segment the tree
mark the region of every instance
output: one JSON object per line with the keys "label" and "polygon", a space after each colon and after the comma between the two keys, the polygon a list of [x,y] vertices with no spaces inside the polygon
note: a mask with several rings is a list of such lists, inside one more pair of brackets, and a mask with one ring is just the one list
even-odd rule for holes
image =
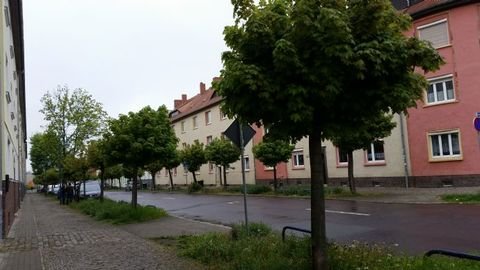
{"label": "tree", "polygon": [[[77,182],[83,182],[84,197],[86,194],[86,181],[89,176],[89,168],[87,160],[84,156],[76,157],[70,154],[64,158],[63,164],[62,169],[63,167],[63,176],[65,180],[72,181],[75,187],[77,186]],[[77,196],[77,200],[80,198]],[[78,196],[81,194],[76,194]]]}
{"label": "tree", "polygon": [[211,143],[206,146],[205,151],[205,155],[207,160],[213,162],[215,165],[223,167],[223,183],[225,187],[228,185],[227,182],[226,171],[229,167],[230,164],[240,159],[241,152],[239,148],[230,141],[226,139],[222,138],[221,139],[215,138]]}
{"label": "tree", "polygon": [[[56,91],[52,93],[48,92],[42,97],[41,101],[43,106],[40,111],[44,116],[44,118],[47,122],[47,131],[55,135],[60,143],[58,151],[61,161],[68,155],[78,156],[84,152],[87,141],[100,135],[104,126],[104,122],[107,116],[106,112],[102,109],[102,104],[98,102],[84,89],[78,88],[72,91],[66,86],[62,87],[58,86]],[[63,168],[59,168],[61,176]]]}
{"label": "tree", "polygon": [[418,66],[426,72],[437,69],[442,62],[441,57],[429,44],[414,37],[405,37],[402,33],[408,30],[411,24],[407,15],[397,12],[387,0],[366,1],[354,0],[283,0],[267,1],[233,0],[235,24],[224,29],[226,45],[231,49],[222,54],[223,67],[220,80],[213,85],[219,94],[224,97],[222,109],[231,117],[238,116],[243,122],[269,125],[271,132],[287,135],[294,141],[308,135],[309,141],[312,193],[311,200],[312,254],[313,269],[327,269],[325,226],[325,210],[323,189],[324,173],[322,150],[322,140],[346,123],[377,116],[382,113],[401,112],[414,105],[428,85],[422,74],[414,72]]}
{"label": "tree", "polygon": [[105,171],[105,177],[106,179],[110,179],[112,182],[112,187],[113,185],[113,179],[118,179],[119,184],[119,188],[122,188],[121,183],[121,178],[123,175],[123,170],[122,166],[117,164],[106,168]]}
{"label": "tree", "polygon": [[105,176],[105,170],[107,166],[107,160],[108,158],[106,154],[104,144],[106,143],[102,140],[94,140],[89,142],[87,150],[87,163],[89,167],[100,171],[100,200],[102,203],[104,198]]}
{"label": "tree", "polygon": [[179,166],[181,162],[180,158],[180,154],[178,150],[175,150],[173,153],[172,157],[165,163],[165,167],[169,174],[170,186],[171,190],[175,189],[174,188],[174,186],[172,174],[171,170]]}
{"label": "tree", "polygon": [[33,172],[34,176],[40,176],[47,170],[51,168],[56,168],[60,162],[60,156],[58,152],[59,141],[57,139],[52,133],[48,132],[43,132],[41,133],[35,133],[30,139],[31,148],[30,149],[30,159]]}
{"label": "tree", "polygon": [[389,114],[384,114],[382,113],[375,118],[367,119],[353,123],[345,123],[342,128],[337,130],[329,137],[333,144],[343,151],[347,152],[348,168],[348,181],[350,190],[352,194],[356,194],[356,188],[353,169],[354,165],[353,155],[353,151],[359,149],[364,149],[369,148],[370,144],[381,138],[387,137],[391,134],[391,130],[397,125],[392,122],[393,115]]}
{"label": "tree", "polygon": [[264,165],[268,166],[273,167],[274,183],[274,191],[277,191],[278,186],[277,181],[276,168],[278,163],[283,162],[287,162],[291,157],[292,152],[294,148],[294,145],[292,145],[287,141],[282,140],[274,139],[269,140],[267,139],[253,147],[253,151],[255,158],[259,159]]}
{"label": "tree", "polygon": [[197,140],[196,139],[192,145],[188,145],[182,150],[180,155],[182,162],[189,172],[191,172],[193,177],[194,183],[197,183],[196,175],[196,171],[198,171],[202,165],[206,163],[207,161],[205,154],[204,145]]}
{"label": "tree", "polygon": [[[109,132],[105,133],[104,137],[106,141],[106,152],[110,154],[112,163],[121,163],[125,167],[135,172],[156,160],[162,160],[163,156],[167,156],[171,154],[171,149],[175,149],[178,141],[171,125],[168,115],[168,111],[166,107],[162,106],[155,110],[147,106],[136,113],[130,112],[126,115],[120,115],[118,119],[111,120],[109,124]],[[132,206],[136,208],[137,204],[137,186],[138,176],[134,173],[132,187]]]}
{"label": "tree", "polygon": [[151,174],[152,178],[152,189],[156,189],[156,184],[155,177],[158,172],[164,167],[164,164],[160,161],[157,160],[145,166],[145,170],[149,172]]}

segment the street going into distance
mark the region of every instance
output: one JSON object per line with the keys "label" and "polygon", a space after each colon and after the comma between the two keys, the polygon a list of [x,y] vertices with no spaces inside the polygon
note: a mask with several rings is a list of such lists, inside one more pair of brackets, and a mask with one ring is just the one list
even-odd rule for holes
{"label": "street going into distance", "polygon": [[[332,240],[347,243],[355,241],[384,244],[396,250],[410,254],[421,254],[432,249],[442,249],[466,252],[480,249],[480,236],[478,230],[480,206],[476,205],[376,203],[342,200],[326,200],[326,219],[327,237]],[[244,222],[243,196],[193,195],[170,193],[140,193],[138,195],[138,202],[143,205],[152,205],[163,208],[171,215],[188,219],[227,225],[234,223]],[[267,224],[280,231],[285,226],[291,226],[310,230],[310,199],[277,198],[252,196],[247,198],[249,222],[261,222]],[[131,194],[127,192],[107,192],[106,196],[115,200],[129,201]]]}

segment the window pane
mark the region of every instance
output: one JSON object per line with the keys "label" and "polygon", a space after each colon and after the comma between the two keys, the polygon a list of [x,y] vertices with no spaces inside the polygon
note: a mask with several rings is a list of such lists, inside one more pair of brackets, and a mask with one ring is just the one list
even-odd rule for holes
{"label": "window pane", "polygon": [[447,99],[450,100],[454,99],[454,96],[453,83],[450,79],[449,81],[446,81],[445,84],[447,92]]}
{"label": "window pane", "polygon": [[442,154],[445,156],[446,155],[450,155],[449,138],[448,140],[449,134],[442,134],[441,137],[442,150]]}
{"label": "window pane", "polygon": [[443,87],[443,83],[441,82],[435,84],[437,96],[437,101],[441,101],[445,100],[445,97]]}
{"label": "window pane", "polygon": [[383,141],[377,141],[373,143],[374,147],[374,152],[375,161],[380,161],[384,160],[384,152]]}
{"label": "window pane", "polygon": [[453,133],[451,134],[452,146],[452,154],[455,155],[459,155],[460,153],[460,149],[459,142],[458,133]]}
{"label": "window pane", "polygon": [[426,40],[432,43],[433,47],[437,48],[443,46],[447,45],[449,44],[448,35],[447,23],[446,21],[444,22],[427,27],[420,29],[419,30],[419,35],[420,39],[425,40]]}
{"label": "window pane", "polygon": [[432,152],[433,156],[440,156],[440,149],[438,139],[439,139],[439,135],[433,135],[431,136],[432,148]]}
{"label": "window pane", "polygon": [[338,149],[339,157],[339,163],[344,163],[348,162],[348,156],[346,151],[342,151],[341,149]]}
{"label": "window pane", "polygon": [[435,100],[433,86],[431,83],[428,88],[427,95],[427,102],[430,103],[435,102]]}
{"label": "window pane", "polygon": [[299,154],[298,157],[298,166],[304,166],[304,158],[303,154]]}

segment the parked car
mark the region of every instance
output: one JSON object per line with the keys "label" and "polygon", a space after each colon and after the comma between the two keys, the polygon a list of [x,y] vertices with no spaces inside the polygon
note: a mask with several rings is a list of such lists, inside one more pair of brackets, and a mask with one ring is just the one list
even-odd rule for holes
{"label": "parked car", "polygon": [[84,190],[84,186],[83,182],[80,183],[79,194],[80,197],[99,197],[101,192],[100,185],[100,184],[98,181],[94,180],[90,180],[85,182],[85,193]]}

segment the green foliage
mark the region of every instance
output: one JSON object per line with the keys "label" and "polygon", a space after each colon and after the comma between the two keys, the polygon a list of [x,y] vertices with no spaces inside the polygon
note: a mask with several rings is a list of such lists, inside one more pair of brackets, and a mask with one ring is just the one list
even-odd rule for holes
{"label": "green foliage", "polygon": [[136,177],[140,177],[144,175],[144,170],[139,168],[136,169],[131,167],[122,166],[122,175],[126,177],[128,179],[133,179],[136,175]]}
{"label": "green foliage", "polygon": [[50,168],[58,168],[60,161],[60,152],[61,146],[60,142],[56,136],[51,132],[46,131],[41,133],[35,133],[30,139],[31,148],[30,149],[30,159],[33,172],[34,175],[38,176],[42,174]]}
{"label": "green foliage", "polygon": [[118,165],[111,166],[106,168],[105,171],[105,179],[118,179],[122,177],[123,175],[123,168],[122,166],[117,164]]}
{"label": "green foliage", "polygon": [[172,152],[175,150],[178,141],[172,128],[168,116],[168,111],[166,107],[162,106],[155,110],[147,106],[136,113],[130,112],[126,115],[119,115],[118,119],[114,119],[110,121],[109,126],[110,130],[104,136],[106,140],[106,150],[110,155],[112,164],[119,163],[123,164],[125,167],[142,168],[146,165],[155,161],[170,157]]}
{"label": "green foliage", "polygon": [[[291,269],[311,269],[310,258],[311,254],[309,246],[310,242],[309,238],[288,237],[283,242],[278,234],[261,229],[259,234],[252,233],[256,230],[250,230],[249,236],[245,233],[236,234],[236,237],[220,233],[212,233],[201,235],[180,237],[178,247],[181,255],[200,261],[211,269]],[[332,244],[328,246],[330,269],[343,270],[359,269],[380,270],[390,269],[395,270],[454,270],[459,269],[480,270],[478,262],[438,256],[428,257],[399,255],[384,247],[376,245],[370,245],[354,242],[348,245]],[[250,224],[249,228],[256,228],[256,224]]]}
{"label": "green foliage", "polygon": [[40,112],[44,114],[44,118],[47,122],[47,130],[55,135],[61,144],[60,154],[62,158],[69,154],[75,156],[83,152],[87,141],[100,135],[104,127],[104,122],[107,117],[106,112],[102,109],[102,104],[98,102],[84,89],[78,88],[72,91],[66,86],[62,87],[58,86],[56,91],[52,93],[48,92],[42,97],[41,101],[43,106]]}
{"label": "green foliage", "polygon": [[480,192],[475,193],[477,194],[446,194],[441,196],[441,199],[444,201],[454,203],[480,203]]}
{"label": "green foliage", "polygon": [[200,185],[200,184],[196,182],[191,182],[193,183],[189,184],[187,189],[188,193],[194,193],[199,191],[203,189],[202,185]]}
{"label": "green foliage", "polygon": [[206,146],[205,151],[206,160],[210,161],[216,165],[228,167],[232,163],[239,160],[241,154],[240,149],[236,146],[229,140],[222,138],[221,139],[215,138],[211,143]]}
{"label": "green foliage", "polygon": [[68,155],[64,158],[63,167],[63,175],[65,179],[72,181],[81,181],[85,180],[89,178],[88,172],[89,168],[86,158],[82,156],[80,157],[76,157],[72,155]]}
{"label": "green foliage", "polygon": [[54,184],[58,184],[60,180],[60,178],[59,174],[57,170],[53,168],[50,168],[44,173],[43,178],[43,183],[49,185]]}
{"label": "green foliage", "polygon": [[267,236],[272,233],[272,229],[267,225],[262,223],[249,223],[248,230],[247,229],[244,224],[235,224],[232,226],[231,235],[233,240],[237,240],[249,237],[263,237]]}
{"label": "green foliage", "polygon": [[79,202],[71,204],[71,207],[79,210],[83,213],[93,217],[98,220],[106,221],[115,224],[119,224],[143,222],[159,218],[167,215],[164,210],[151,206],[139,206],[135,209],[129,204],[125,202],[117,202],[107,199],[104,200],[102,204],[98,199],[87,199]]}
{"label": "green foliage", "polygon": [[[289,186],[284,186],[278,190],[277,191],[278,194],[289,196],[309,196],[311,195],[311,191],[310,186],[296,185],[287,185]],[[329,189],[325,189],[326,192]]]}
{"label": "green foliage", "polygon": [[265,166],[275,167],[278,163],[283,162],[287,162],[291,157],[292,152],[294,148],[294,145],[292,145],[288,142],[283,140],[268,140],[268,139],[258,144],[253,147],[253,151],[255,158],[259,159]]}
{"label": "green foliage", "polygon": [[188,171],[192,173],[192,174],[196,183],[196,179],[195,172],[199,170],[201,166],[207,162],[204,149],[204,144],[200,142],[196,139],[192,145],[187,145],[184,149],[180,151],[180,158],[187,168]]}

